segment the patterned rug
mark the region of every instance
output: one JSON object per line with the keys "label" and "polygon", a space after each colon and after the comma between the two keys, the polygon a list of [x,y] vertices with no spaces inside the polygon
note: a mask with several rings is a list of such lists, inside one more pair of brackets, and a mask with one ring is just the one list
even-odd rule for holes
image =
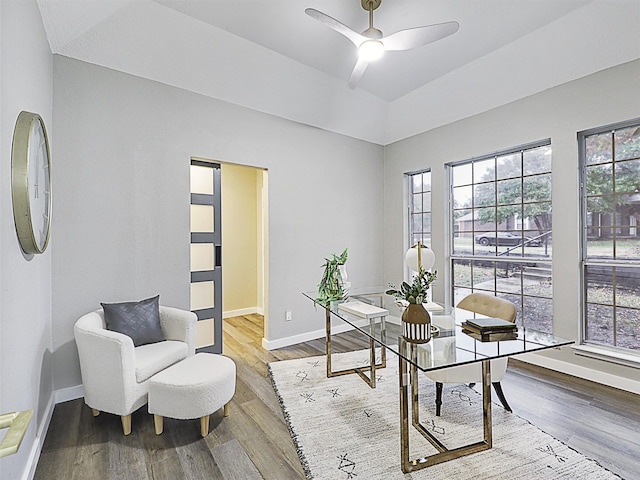
{"label": "patterned rug", "polygon": [[[387,367],[377,371],[377,389],[372,389],[355,374],[326,379],[325,356],[269,363],[269,370],[273,384],[308,479],[341,480],[345,479],[392,480],[453,478],[457,480],[470,479],[620,479],[616,475],[514,414],[497,405],[492,408],[494,448],[405,475],[400,468],[400,449],[397,357],[387,351]],[[450,449],[482,440],[482,396],[465,385],[445,385],[443,396],[443,409],[441,417],[435,417],[434,383],[422,376],[419,395],[421,422]],[[333,370],[368,365],[368,351],[333,355]],[[410,427],[411,459],[437,452],[420,434]]]}

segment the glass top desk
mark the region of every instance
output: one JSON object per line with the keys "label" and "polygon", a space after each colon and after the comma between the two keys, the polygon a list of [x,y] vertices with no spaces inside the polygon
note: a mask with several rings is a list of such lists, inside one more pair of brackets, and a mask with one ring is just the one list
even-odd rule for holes
{"label": "glass top desk", "polygon": [[[482,341],[463,333],[461,323],[467,319],[482,316],[469,311],[433,303],[425,305],[431,316],[432,328],[432,339],[426,343],[415,343],[405,340],[402,335],[401,319],[402,309],[395,304],[393,297],[385,294],[379,289],[352,293],[348,299],[326,305],[316,300],[316,292],[302,293],[325,311],[327,377],[356,373],[375,389],[376,369],[386,367],[386,348],[395,353],[399,361],[399,391],[401,458],[401,470],[406,473],[491,448],[492,443],[491,396],[491,381],[490,360],[520,354],[565,346],[575,342],[548,334],[519,327],[516,339],[496,341]],[[482,363],[483,425],[484,437],[482,441],[451,449],[447,448],[420,423],[418,405],[418,393],[419,373],[473,363]],[[336,318],[350,325],[368,337],[370,344],[370,361],[368,366],[333,371],[331,364],[331,318]],[[411,405],[411,425],[437,449],[438,453],[418,458],[411,459],[409,455],[409,405]],[[381,349],[380,363],[376,364],[376,347]]]}

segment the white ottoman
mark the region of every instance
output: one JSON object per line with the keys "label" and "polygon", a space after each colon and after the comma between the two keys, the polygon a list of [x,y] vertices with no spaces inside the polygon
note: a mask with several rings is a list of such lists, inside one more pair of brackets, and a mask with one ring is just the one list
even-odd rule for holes
{"label": "white ottoman", "polygon": [[198,353],[156,374],[149,380],[148,401],[148,412],[154,414],[155,434],[161,434],[163,430],[163,416],[178,419],[201,419],[201,434],[204,438],[209,432],[209,415],[223,407],[225,416],[229,415],[229,403],[235,393],[236,375],[236,366],[233,360],[221,355]]}

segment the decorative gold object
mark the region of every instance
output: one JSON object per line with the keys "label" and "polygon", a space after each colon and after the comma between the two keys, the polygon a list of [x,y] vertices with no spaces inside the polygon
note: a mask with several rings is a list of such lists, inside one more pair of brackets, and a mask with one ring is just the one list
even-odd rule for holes
{"label": "decorative gold object", "polygon": [[12,148],[11,165],[12,198],[15,227],[22,250],[28,254],[40,254],[44,252],[49,241],[51,206],[50,153],[48,139],[44,122],[38,114],[22,111],[19,115],[15,125]]}
{"label": "decorative gold object", "polygon": [[403,336],[407,341],[415,343],[428,343],[431,339],[431,318],[428,312],[423,306],[422,304],[412,304],[410,303],[403,312],[402,317]]}
{"label": "decorative gold object", "polygon": [[16,453],[19,448],[28,427],[33,414],[33,410],[24,410],[26,411],[8,413],[0,415],[0,429],[9,428],[9,430],[0,444],[0,457],[11,455]]}

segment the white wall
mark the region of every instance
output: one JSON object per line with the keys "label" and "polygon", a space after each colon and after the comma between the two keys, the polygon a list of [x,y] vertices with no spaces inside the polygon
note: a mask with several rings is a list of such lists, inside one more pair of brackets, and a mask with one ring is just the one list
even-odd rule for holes
{"label": "white wall", "polygon": [[[554,333],[565,338],[578,339],[580,315],[580,247],[577,132],[587,129],[633,118],[640,117],[640,61],[633,61],[583,78],[489,111],[387,146],[385,156],[385,278],[402,279],[403,231],[403,173],[430,167],[432,171],[432,247],[436,255],[436,269],[446,276],[445,226],[447,221],[445,163],[466,159],[542,139],[551,138],[553,153],[553,247]],[[640,382],[640,370],[575,355],[571,347],[559,351],[549,351],[547,357]],[[444,280],[436,283],[434,294],[436,299],[444,300]]]}
{"label": "white wall", "polygon": [[258,304],[258,269],[260,249],[258,234],[258,202],[259,192],[256,178],[262,178],[262,170],[231,164],[221,164],[222,222],[222,242],[224,246],[222,254],[223,308],[225,317],[244,314],[249,311],[257,312],[258,307],[262,308],[262,303]]}
{"label": "white wall", "polygon": [[[382,284],[382,231],[383,147],[271,116],[111,70],[54,55],[54,120],[56,124],[56,187],[54,208],[56,247],[53,256],[53,332],[55,389],[79,385],[80,376],[72,329],[78,316],[98,307],[101,301],[130,300],[160,293],[161,303],[186,308],[189,303],[189,160],[193,156],[269,169],[269,284],[267,340],[275,340],[322,328],[324,318],[300,292],[317,288],[324,256],[350,248],[349,273],[354,284]],[[293,311],[293,322],[284,323],[284,311]]]}
{"label": "white wall", "polygon": [[[34,415],[21,447],[17,454],[0,459],[0,479],[18,479],[26,474],[39,441],[38,434],[47,421],[48,405],[52,392],[51,365],[51,253],[55,248],[55,224],[52,229],[53,237],[44,255],[26,256],[21,251],[14,228],[11,193],[11,148],[14,125],[20,111],[25,110],[38,113],[43,117],[50,139],[56,138],[52,117],[52,60],[36,1],[0,1],[0,96],[1,100],[0,119],[0,413],[33,409]],[[53,173],[55,182],[56,153],[53,149]]]}

